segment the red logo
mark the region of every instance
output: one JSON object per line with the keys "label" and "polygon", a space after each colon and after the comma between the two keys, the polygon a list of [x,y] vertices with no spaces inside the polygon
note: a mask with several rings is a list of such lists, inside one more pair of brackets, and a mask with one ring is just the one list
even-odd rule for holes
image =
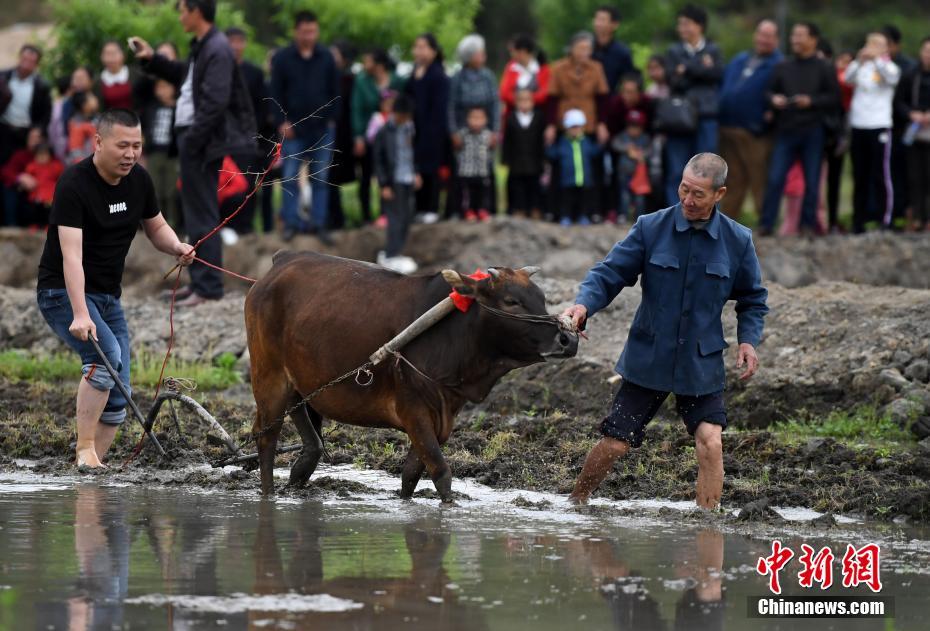
{"label": "red logo", "polygon": [[867,544],[857,550],[853,545],[848,544],[846,552],[842,560],[843,574],[843,586],[848,587],[856,587],[863,582],[874,592],[879,592],[882,588],[879,569],[880,555],[880,547],[876,544]]}
{"label": "red logo", "polygon": [[[870,543],[857,548],[849,543],[842,559],[842,585],[850,589],[863,584],[876,593],[882,589],[880,577],[880,548],[878,544]],[[798,574],[799,586],[810,589],[815,583],[819,583],[821,590],[826,590],[833,585],[833,564],[836,558],[831,549],[826,546],[815,552],[814,548],[806,544],[801,544],[801,555],[797,558],[802,567]],[[773,540],[771,555],[758,558],[756,569],[760,575],[769,577],[769,589],[774,594],[782,594],[779,573],[795,555],[791,549],[783,546],[779,540]]]}
{"label": "red logo", "polygon": [[781,594],[781,587],[779,581],[779,573],[782,569],[794,555],[793,551],[783,547],[780,541],[774,540],[772,543],[772,554],[768,557],[759,557],[756,568],[758,573],[763,576],[770,575],[769,587],[773,594]]}
{"label": "red logo", "polygon": [[803,568],[798,574],[800,586],[807,588],[812,588],[814,582],[820,583],[820,590],[827,590],[833,583],[833,570],[832,565],[835,558],[830,548],[825,546],[815,554],[813,548],[806,544],[802,544],[802,555],[798,558]]}

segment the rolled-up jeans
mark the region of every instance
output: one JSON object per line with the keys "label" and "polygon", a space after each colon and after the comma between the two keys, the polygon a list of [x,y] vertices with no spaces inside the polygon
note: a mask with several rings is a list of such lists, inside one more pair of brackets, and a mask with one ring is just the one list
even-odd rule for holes
{"label": "rolled-up jeans", "polygon": [[[38,289],[37,300],[40,311],[53,332],[81,357],[83,378],[97,391],[109,391],[109,397],[100,419],[101,424],[118,425],[125,421],[127,401],[118,388],[90,341],[83,341],[73,336],[69,330],[74,318],[71,304],[66,289]],[[96,327],[98,344],[112,366],[118,373],[120,380],[130,393],[130,343],[128,327],[119,299],[110,294],[86,293],[85,299],[89,314]]]}

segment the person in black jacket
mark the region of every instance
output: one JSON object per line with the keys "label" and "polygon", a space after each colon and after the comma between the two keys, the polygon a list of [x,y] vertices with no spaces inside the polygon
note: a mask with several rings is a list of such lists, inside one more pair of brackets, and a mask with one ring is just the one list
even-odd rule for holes
{"label": "person in black jacket", "polygon": [[833,65],[817,56],[817,49],[820,32],[815,24],[800,22],[794,25],[791,35],[792,58],[778,64],[773,71],[769,87],[768,102],[774,111],[775,145],[770,159],[759,236],[773,235],[788,171],[794,162],[799,159],[804,173],[805,191],[802,205],[801,228],[804,233],[816,231],[816,209],[820,187],[820,173],[825,141],[825,125],[829,115],[835,111],[840,98],[838,85]]}
{"label": "person in black jacket", "polygon": [[518,90],[515,97],[515,109],[508,116],[505,123],[502,151],[502,163],[509,167],[507,185],[509,214],[520,216],[528,214],[537,219],[541,217],[540,190],[540,178],[543,172],[545,155],[544,136],[546,124],[545,117],[539,112],[535,110],[532,90],[524,88]]}
{"label": "person in black jacket", "polygon": [[[718,126],[719,90],[724,74],[723,56],[718,46],[705,37],[708,21],[707,13],[703,8],[688,4],[677,13],[677,29],[680,40],[669,48],[666,57],[671,94],[684,97],[696,108],[698,120],[694,130],[686,133],[668,133],[665,147],[666,163],[665,193],[669,206],[677,202],[680,177],[685,165],[693,155],[705,152],[716,153],[718,145]],[[661,126],[661,120],[656,122]]]}
{"label": "person in black jacket", "polygon": [[[241,172],[246,173],[250,192],[268,165],[268,160],[273,159],[273,147],[270,143],[274,138],[274,126],[266,98],[268,91],[263,70],[258,66],[244,59],[244,54],[247,43],[247,36],[244,30],[236,27],[227,28],[225,33],[248,90],[255,118],[255,123],[259,138],[257,147],[253,147],[252,151],[231,156]],[[239,234],[248,234],[253,232],[253,223],[259,192],[263,195],[271,195],[272,191],[271,187],[265,187],[263,191],[258,192],[246,199],[244,209],[230,222],[229,227]]]}
{"label": "person in black jacket", "polygon": [[405,86],[405,91],[413,100],[414,122],[417,132],[415,140],[415,157],[417,170],[424,182],[417,194],[417,209],[424,223],[432,223],[438,219],[440,181],[439,175],[440,167],[448,163],[448,107],[450,91],[450,80],[443,67],[443,54],[433,33],[424,33],[416,38],[413,48],[414,70]]}
{"label": "person in black jacket", "polygon": [[401,94],[395,99],[390,117],[375,137],[373,145],[373,167],[381,193],[382,209],[388,220],[386,248],[378,254],[378,264],[401,273],[411,273],[417,270],[417,264],[410,258],[401,255],[414,214],[414,192],[421,187],[422,181],[416,170],[414,155],[414,143],[415,131],[412,119],[412,105],[408,96]]}
{"label": "person in black jacket", "polygon": [[[132,46],[147,72],[168,80],[181,88],[174,118],[178,141],[184,223],[191,241],[197,242],[221,222],[217,196],[219,173],[224,156],[255,151],[255,120],[248,91],[225,35],[214,27],[216,4],[214,0],[180,0],[178,5],[180,21],[186,32],[194,34],[188,62],[171,61],[155,53],[147,42],[137,37],[132,38]],[[190,269],[191,285],[180,293],[178,306],[187,307],[223,297],[222,273],[197,262]],[[222,266],[222,241],[218,238],[210,238],[198,247],[199,257],[212,265]]]}
{"label": "person in black jacket", "polygon": [[38,72],[41,53],[35,45],[26,44],[20,49],[18,66],[0,72],[0,165],[4,164],[15,150],[25,147],[27,134],[32,127],[47,128],[52,113],[52,104],[49,85],[42,79]]}

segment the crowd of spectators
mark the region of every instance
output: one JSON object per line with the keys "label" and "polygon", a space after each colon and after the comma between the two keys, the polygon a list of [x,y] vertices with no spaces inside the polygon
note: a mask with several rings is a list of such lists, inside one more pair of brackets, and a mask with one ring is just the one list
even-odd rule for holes
{"label": "crowd of spectators", "polygon": [[[867,33],[859,50],[835,51],[816,24],[798,21],[784,35],[773,20],[762,19],[755,28],[752,48],[727,60],[710,37],[707,11],[687,4],[677,14],[678,41],[637,69],[629,48],[615,37],[621,18],[616,8],[604,5],[593,13],[591,30],[574,34],[561,58],[550,62],[529,35],[515,35],[508,44],[510,58],[498,79],[488,65],[484,38],[474,33],[463,38],[449,60],[432,33],[422,33],[411,45],[412,63],[400,64],[381,48],[359,50],[348,41],[320,42],[320,22],[311,11],[296,14],[292,43],[269,55],[267,72],[243,59],[247,33],[234,27],[222,34],[238,65],[237,77],[250,96],[258,140],[223,158],[247,179],[246,192],[267,167],[283,190],[276,214],[270,186],[254,196],[223,236],[227,243],[254,228],[280,230],[285,239],[310,231],[328,243],[330,229],[344,227],[344,190],[334,186],[356,180],[361,221],[386,226],[450,219],[485,222],[498,212],[556,221],[565,225],[632,221],[636,216],[676,203],[681,168],[696,152],[719,152],[731,167],[723,212],[736,219],[751,217],[745,202],[751,198],[760,234],[819,234],[845,230],[838,220],[844,156],[852,160],[852,231],[861,232],[872,226],[928,229],[930,217],[930,37],[920,43],[916,60],[903,53],[900,31],[892,25]],[[92,153],[96,116],[107,108],[129,108],[141,114],[146,142],[144,161],[156,184],[160,208],[175,226],[182,229],[178,132],[183,87],[128,59],[120,41],[105,42],[98,67],[79,67],[50,87],[40,73],[41,51],[32,44],[22,47],[17,66],[0,74],[0,157],[5,225],[43,225],[56,173]],[[394,233],[383,259],[402,267],[403,234]],[[159,58],[174,63],[179,55],[173,42],[155,46]],[[283,159],[270,163],[272,142],[283,139]],[[506,187],[498,191],[497,162],[506,167]],[[778,45],[785,35],[791,44],[785,52]]]}

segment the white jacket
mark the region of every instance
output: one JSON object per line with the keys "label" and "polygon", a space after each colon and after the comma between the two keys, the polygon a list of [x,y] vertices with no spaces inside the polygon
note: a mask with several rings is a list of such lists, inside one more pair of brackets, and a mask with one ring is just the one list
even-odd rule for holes
{"label": "white jacket", "polygon": [[861,63],[857,60],[851,61],[844,74],[845,81],[854,88],[850,111],[850,126],[855,129],[887,129],[892,127],[892,105],[895,89],[901,74],[899,67],[887,57],[866,61]]}

